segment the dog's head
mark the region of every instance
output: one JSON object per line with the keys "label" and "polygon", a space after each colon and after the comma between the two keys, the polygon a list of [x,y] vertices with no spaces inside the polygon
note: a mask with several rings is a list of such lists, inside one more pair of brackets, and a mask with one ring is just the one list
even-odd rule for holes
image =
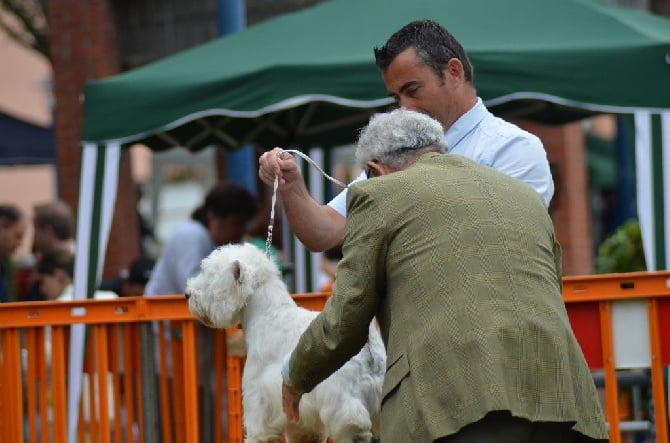
{"label": "dog's head", "polygon": [[280,278],[280,274],[276,265],[257,247],[248,243],[236,245],[225,245],[215,250],[201,262],[201,271],[198,275],[187,280],[186,292],[190,311],[201,321],[208,326],[216,328],[226,328],[234,326],[240,322],[240,313],[245,306],[250,295],[271,278]]}

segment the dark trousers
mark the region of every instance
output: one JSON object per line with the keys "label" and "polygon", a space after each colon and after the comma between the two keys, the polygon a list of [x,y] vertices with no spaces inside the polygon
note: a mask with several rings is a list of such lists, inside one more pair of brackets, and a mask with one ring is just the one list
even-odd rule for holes
{"label": "dark trousers", "polygon": [[541,422],[534,423],[524,419],[515,417],[505,411],[498,411],[487,414],[483,419],[465,427],[455,434],[435,440],[436,443],[574,443],[605,442],[608,440],[593,440],[571,429],[573,424],[567,423]]}

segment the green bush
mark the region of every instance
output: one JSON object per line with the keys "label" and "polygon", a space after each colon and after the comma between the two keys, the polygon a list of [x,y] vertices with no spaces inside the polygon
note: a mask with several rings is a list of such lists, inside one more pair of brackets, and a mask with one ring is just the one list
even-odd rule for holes
{"label": "green bush", "polygon": [[596,261],[596,273],[616,273],[646,271],[646,267],[643,249],[639,222],[636,220],[629,220],[620,226],[612,235],[607,238],[600,244]]}

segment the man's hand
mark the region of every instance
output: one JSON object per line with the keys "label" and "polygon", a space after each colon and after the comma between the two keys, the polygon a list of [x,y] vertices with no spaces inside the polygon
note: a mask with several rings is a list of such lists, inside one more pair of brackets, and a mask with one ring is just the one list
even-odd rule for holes
{"label": "man's hand", "polygon": [[284,382],[282,382],[282,396],[283,410],[287,418],[288,422],[293,423],[297,423],[299,420],[299,403],[302,395],[297,392],[290,386]]}
{"label": "man's hand", "polygon": [[279,184],[282,185],[291,182],[297,178],[301,180],[301,175],[297,164],[293,156],[289,153],[284,151],[282,148],[277,147],[272,150],[265,152],[259,159],[259,177],[265,184],[273,186],[275,176],[279,175]]}

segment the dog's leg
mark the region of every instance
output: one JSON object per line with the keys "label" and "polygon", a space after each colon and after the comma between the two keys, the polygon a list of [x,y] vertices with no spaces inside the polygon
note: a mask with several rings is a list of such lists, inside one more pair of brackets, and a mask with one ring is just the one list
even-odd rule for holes
{"label": "dog's leg", "polygon": [[285,437],[286,443],[325,443],[327,439],[325,436],[310,430],[305,429],[305,428],[298,425],[289,423],[286,428]]}
{"label": "dog's leg", "polygon": [[283,435],[282,431],[279,429],[267,429],[259,433],[255,432],[249,433],[247,430],[247,435],[245,435],[244,443],[279,443],[282,441]]}
{"label": "dog's leg", "polygon": [[279,443],[282,441],[281,438],[274,438],[269,440],[265,439],[258,439],[251,437],[245,437],[244,442],[245,443]]}
{"label": "dog's leg", "polygon": [[325,408],[321,411],[321,416],[326,426],[333,443],[369,443],[373,436],[371,429],[372,425],[368,411],[358,398],[348,397],[350,398],[343,398],[341,404],[347,407],[335,409]]}
{"label": "dog's leg", "polygon": [[371,432],[366,432],[356,427],[352,426],[351,429],[345,429],[341,432],[339,437],[333,437],[332,439],[333,443],[370,443],[374,441],[373,436]]}

